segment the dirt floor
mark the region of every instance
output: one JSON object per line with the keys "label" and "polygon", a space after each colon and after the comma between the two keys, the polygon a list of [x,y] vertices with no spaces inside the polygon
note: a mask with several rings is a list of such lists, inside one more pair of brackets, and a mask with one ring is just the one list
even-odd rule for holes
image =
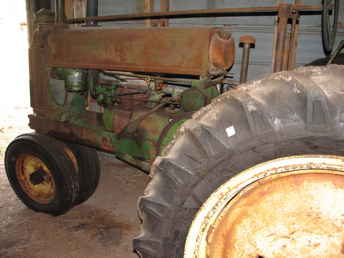
{"label": "dirt floor", "polygon": [[[138,258],[132,251],[131,239],[139,233],[139,221],[137,217],[136,206],[137,199],[143,192],[148,180],[148,176],[137,170],[109,156],[100,153],[102,172],[100,183],[96,193],[86,202],[76,207],[68,213],[62,216],[56,217],[34,212],[26,208],[16,197],[9,185],[5,174],[2,157],[0,163],[0,258],[6,258],[108,258]],[[3,118],[0,127],[0,157],[3,156],[3,151],[10,140],[21,133],[28,132],[26,114],[31,111],[26,108],[19,108],[16,112],[20,112],[22,119],[15,119],[11,116]],[[15,114],[10,112],[6,114]]]}

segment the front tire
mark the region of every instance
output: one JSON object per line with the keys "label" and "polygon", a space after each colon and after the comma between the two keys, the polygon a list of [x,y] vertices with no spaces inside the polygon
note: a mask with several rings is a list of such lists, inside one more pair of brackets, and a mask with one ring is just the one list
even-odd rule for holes
{"label": "front tire", "polygon": [[55,216],[60,215],[65,213],[73,207],[78,197],[79,193],[78,175],[71,160],[64,150],[67,147],[62,143],[50,137],[36,133],[20,135],[11,142],[6,151],[5,156],[5,167],[8,179],[11,186],[20,200],[29,208],[35,211],[47,213]]}
{"label": "front tire", "polygon": [[152,171],[153,179],[147,187],[144,196],[139,199],[138,207],[140,216],[143,221],[142,232],[134,241],[134,248],[142,258],[183,258],[185,243],[190,226],[201,206],[217,188],[235,176],[256,165],[265,162],[294,155],[308,155],[312,154],[344,156],[344,137],[343,133],[344,101],[343,88],[344,66],[333,65],[325,67],[305,67],[289,72],[283,72],[271,75],[261,80],[242,85],[220,96],[209,105],[198,112],[183,125],[174,141],[154,163]]}
{"label": "front tire", "polygon": [[74,166],[78,172],[79,194],[75,202],[75,205],[78,205],[86,201],[93,195],[96,190],[99,183],[100,177],[100,163],[97,152],[95,149],[78,144],[72,143],[66,143],[68,149],[67,153],[71,160],[73,160]]}

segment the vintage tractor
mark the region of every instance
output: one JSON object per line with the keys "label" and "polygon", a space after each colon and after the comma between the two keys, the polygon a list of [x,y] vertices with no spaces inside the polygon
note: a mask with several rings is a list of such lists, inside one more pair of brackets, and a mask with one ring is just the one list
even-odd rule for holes
{"label": "vintage tractor", "polygon": [[[344,65],[304,66],[297,59],[297,49],[316,58],[321,50],[321,33],[324,52],[329,61],[343,62],[340,52],[343,43],[334,51],[336,32],[343,24],[339,0],[312,1],[317,5],[305,5],[301,0],[281,2],[272,6],[266,6],[258,1],[247,1],[255,7],[240,6],[241,1],[207,1],[207,8],[189,9],[191,2],[199,8],[204,1],[181,1],[188,9],[175,8],[180,1],[160,0],[157,7],[152,0],[139,1],[71,0],[27,0],[30,46],[30,81],[32,113],[29,117],[31,127],[36,132],[18,136],[7,148],[5,162],[8,179],[19,198],[31,209],[59,216],[86,200],[95,192],[99,179],[100,169],[96,149],[114,154],[118,158],[148,173],[152,179],[138,203],[139,216],[142,220],[142,233],[133,241],[134,249],[142,258],[241,257],[344,257]],[[321,21],[322,28],[302,35],[303,17]],[[136,2],[143,12],[132,14],[113,14],[116,10]],[[250,49],[256,46],[254,57],[263,59],[270,48],[272,60],[250,65]],[[241,25],[247,21],[256,24],[256,37]],[[267,17],[271,26],[267,29],[259,22]],[[306,34],[312,35],[317,41],[307,40]],[[316,64],[325,64],[325,58]],[[297,64],[303,66],[292,71]]]}

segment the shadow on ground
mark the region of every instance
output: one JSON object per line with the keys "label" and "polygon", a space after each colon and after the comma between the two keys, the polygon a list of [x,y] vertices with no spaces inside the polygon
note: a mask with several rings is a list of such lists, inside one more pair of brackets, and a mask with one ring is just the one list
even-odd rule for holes
{"label": "shadow on ground", "polygon": [[0,258],[45,258],[49,257],[58,258],[108,258],[138,258],[132,251],[131,239],[139,233],[139,221],[137,217],[136,206],[137,198],[142,194],[149,177],[137,170],[121,162],[106,155],[101,155],[102,165],[102,174],[99,186],[95,194],[86,202],[76,207],[65,215],[56,217],[34,212],[26,208],[16,197],[9,185],[5,176],[3,165],[1,165],[0,184]]}

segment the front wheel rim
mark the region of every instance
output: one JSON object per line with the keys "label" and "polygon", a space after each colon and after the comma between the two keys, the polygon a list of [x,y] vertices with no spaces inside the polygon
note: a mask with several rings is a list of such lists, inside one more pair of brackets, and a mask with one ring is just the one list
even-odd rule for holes
{"label": "front wheel rim", "polygon": [[304,155],[306,156],[294,156],[270,161],[244,171],[226,182],[211,195],[198,212],[190,228],[187,239],[184,258],[196,258],[261,257],[343,257],[344,223],[344,158],[335,156]]}
{"label": "front wheel rim", "polygon": [[56,187],[54,179],[52,174],[50,170],[47,166],[42,160],[37,157],[30,154],[21,154],[16,160],[15,164],[16,176],[18,182],[25,194],[34,201],[41,204],[47,204],[51,202],[55,197]]}

